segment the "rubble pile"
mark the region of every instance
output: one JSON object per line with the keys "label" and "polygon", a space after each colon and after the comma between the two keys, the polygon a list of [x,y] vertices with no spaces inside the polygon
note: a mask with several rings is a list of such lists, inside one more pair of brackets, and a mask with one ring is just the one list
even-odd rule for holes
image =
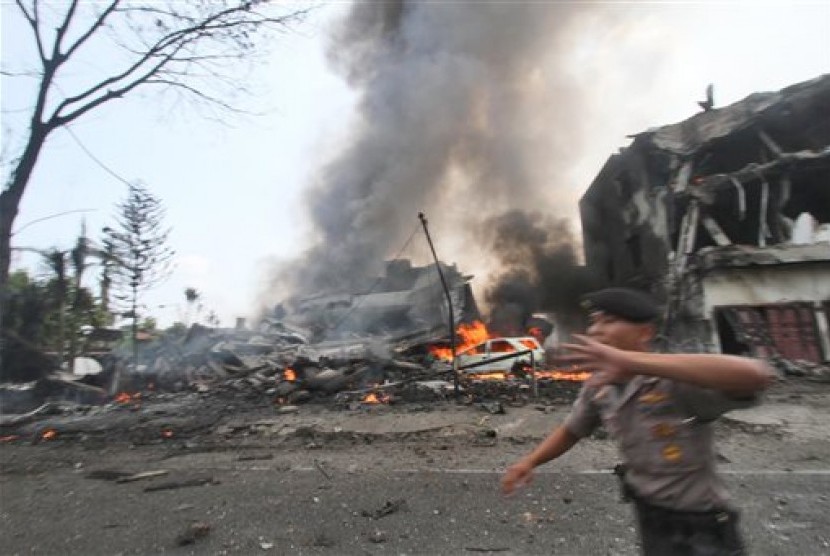
{"label": "rubble pile", "polygon": [[299,333],[214,329],[194,325],[184,337],[176,339],[163,336],[142,348],[138,365],[132,365],[129,355],[114,352],[102,359],[100,373],[81,376],[58,372],[32,383],[3,387],[0,392],[3,413],[20,415],[29,413],[49,402],[79,405],[101,405],[111,401],[128,401],[135,395],[190,393],[230,401],[270,403],[279,408],[309,403],[321,403],[344,409],[353,409],[364,405],[457,400],[467,404],[497,399],[510,404],[524,404],[534,397],[563,402],[572,400],[579,387],[577,382],[542,379],[533,385],[526,375],[508,373],[496,380],[487,376],[460,374],[456,385],[450,363],[431,354],[425,346],[403,342],[393,345],[366,339],[310,344]]}
{"label": "rubble pile", "polygon": [[774,357],[769,360],[783,377],[801,377],[811,381],[826,383],[830,383],[830,365],[824,365],[802,360],[791,360],[780,357]]}

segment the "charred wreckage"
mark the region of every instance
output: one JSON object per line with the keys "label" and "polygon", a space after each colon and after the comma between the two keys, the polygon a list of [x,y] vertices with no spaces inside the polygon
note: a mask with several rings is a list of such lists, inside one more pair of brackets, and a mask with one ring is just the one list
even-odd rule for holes
{"label": "charred wreckage", "polygon": [[[826,381],[830,376],[830,160],[830,75],[770,93],[758,93],[725,108],[709,108],[682,122],[636,134],[631,144],[609,158],[580,201],[586,267],[600,284],[644,287],[666,302],[661,338],[673,349],[749,354],[772,359],[785,371]],[[384,274],[368,281],[362,293],[332,291],[283,301],[250,330],[241,318],[233,330],[194,326],[180,337],[163,336],[142,341],[138,364],[116,350],[101,355],[93,372],[82,377],[56,372],[33,383],[2,386],[2,439],[15,439],[15,429],[55,410],[55,401],[88,406],[136,405],[144,397],[186,392],[192,395],[266,400],[282,412],[294,411],[299,403],[324,399],[346,408],[398,401],[442,400],[460,392],[469,403],[491,404],[493,400],[521,403],[542,397],[552,401],[571,399],[588,373],[546,367],[544,352],[555,343],[554,316],[535,314],[525,325],[526,334],[501,339],[484,325],[470,285],[471,277],[442,262],[417,267],[404,258],[385,262]],[[452,324],[458,337],[454,358],[447,339],[453,329],[447,319],[448,298],[455,310]]]}

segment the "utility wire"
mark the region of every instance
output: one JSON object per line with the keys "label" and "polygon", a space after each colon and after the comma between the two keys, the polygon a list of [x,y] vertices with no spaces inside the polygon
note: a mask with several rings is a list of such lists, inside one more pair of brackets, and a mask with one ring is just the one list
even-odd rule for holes
{"label": "utility wire", "polygon": [[[132,187],[133,184],[118,174],[98,158],[91,152],[74,132],[68,123],[67,123],[62,126],[83,151],[100,167],[109,174],[129,187]],[[53,83],[53,85],[64,97],[68,97],[63,90],[57,83]]]}
{"label": "utility wire", "polygon": [[55,214],[33,220],[28,222],[11,233],[10,235],[13,236],[21,232],[28,227],[34,224],[55,218],[75,213],[90,212],[94,212],[98,209],[93,209],[77,209],[65,211]]}
{"label": "utility wire", "polygon": [[74,132],[68,124],[64,124],[64,128],[78,145],[85,153],[92,160],[100,167],[109,174],[121,182],[130,187],[134,185],[118,174],[104,163],[91,152],[84,144]]}
{"label": "utility wire", "polygon": [[[383,276],[379,276],[375,281],[369,290],[358,301],[336,324],[333,328],[333,330],[337,330],[351,315],[355,310],[359,308],[365,297],[373,292],[384,278]],[[418,231],[418,225],[416,225],[409,237],[395,256],[394,259],[398,259],[407,248]]]}

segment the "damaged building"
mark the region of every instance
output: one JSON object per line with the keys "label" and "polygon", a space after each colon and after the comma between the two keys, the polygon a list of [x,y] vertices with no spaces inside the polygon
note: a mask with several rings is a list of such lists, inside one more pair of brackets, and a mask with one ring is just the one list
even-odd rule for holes
{"label": "damaged building", "polygon": [[[304,332],[312,343],[335,346],[340,342],[351,343],[362,338],[376,342],[381,340],[387,344],[416,343],[444,337],[449,334],[447,301],[436,264],[416,267],[407,259],[386,260],[383,274],[366,280],[365,288],[355,292],[324,292],[314,296],[300,297],[281,303],[263,323],[265,328],[286,327]],[[455,324],[479,319],[480,315],[469,282],[474,277],[460,273],[456,266],[440,263],[452,301]]]}
{"label": "damaged building", "polygon": [[725,108],[709,108],[684,121],[637,134],[630,145],[609,158],[580,201],[586,264],[604,283],[648,288],[665,302],[664,338],[674,349],[716,351],[821,363],[830,360],[830,132],[830,74],[774,92],[753,94]]}

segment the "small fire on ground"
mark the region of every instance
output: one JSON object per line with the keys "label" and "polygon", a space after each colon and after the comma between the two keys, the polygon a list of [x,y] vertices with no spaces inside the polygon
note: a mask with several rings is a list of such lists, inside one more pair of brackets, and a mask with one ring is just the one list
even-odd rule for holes
{"label": "small fire on ground", "polygon": [[120,392],[114,397],[113,402],[121,404],[127,404],[132,402],[136,402],[140,401],[141,397],[141,393],[137,392],[132,394],[125,392]]}
{"label": "small fire on ground", "polygon": [[[578,382],[583,382],[590,377],[590,372],[584,371],[561,371],[537,370],[535,374],[537,380],[545,379]],[[471,379],[480,380],[490,380],[494,381],[507,380],[513,373],[503,372],[494,372],[490,373],[478,373],[470,376]],[[528,369],[526,375],[531,372]]]}
{"label": "small fire on ground", "polygon": [[391,402],[392,397],[382,392],[369,392],[361,401],[362,403],[369,404],[387,404]]}

